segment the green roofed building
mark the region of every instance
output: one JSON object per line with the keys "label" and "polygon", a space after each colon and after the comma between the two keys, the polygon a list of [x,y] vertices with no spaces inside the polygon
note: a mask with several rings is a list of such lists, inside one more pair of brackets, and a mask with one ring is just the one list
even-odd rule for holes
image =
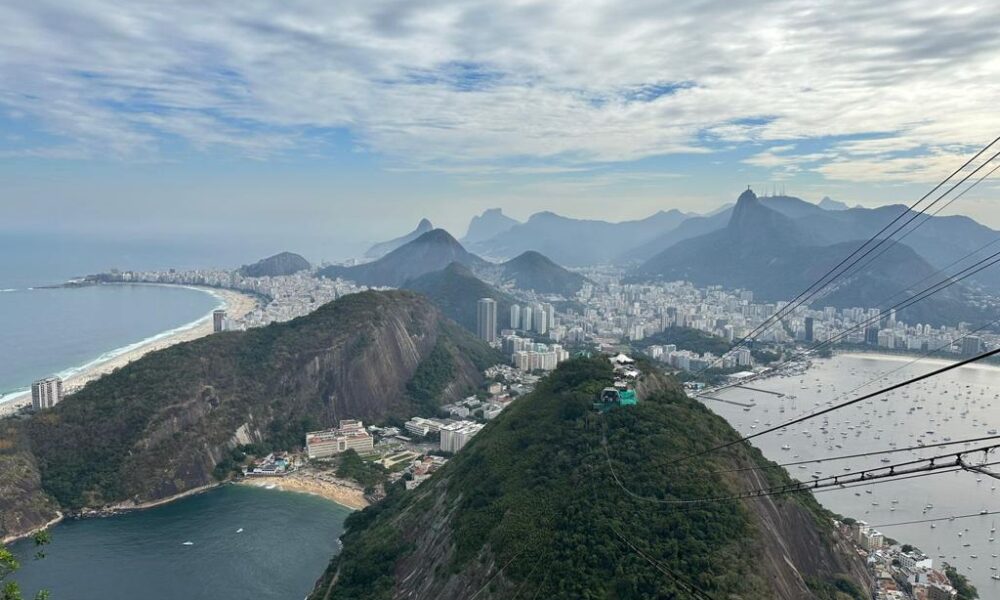
{"label": "green roofed building", "polygon": [[624,406],[633,405],[637,404],[637,400],[636,395],[634,390],[626,390],[620,392],[618,401],[619,405]]}

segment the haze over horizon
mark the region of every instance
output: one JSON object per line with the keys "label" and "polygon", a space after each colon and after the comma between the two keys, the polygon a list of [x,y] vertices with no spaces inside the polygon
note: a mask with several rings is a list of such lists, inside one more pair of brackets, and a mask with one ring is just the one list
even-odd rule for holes
{"label": "haze over horizon", "polygon": [[[461,237],[471,216],[494,206],[521,220],[542,209],[577,218],[625,221],[672,208],[703,214],[733,200],[748,183],[761,193],[774,185],[814,203],[824,196],[866,206],[912,202],[992,138],[1000,126],[997,111],[1000,40],[992,27],[1000,10],[993,2],[968,2],[943,8],[925,0],[843,5],[833,14],[817,3],[780,0],[756,6],[692,2],[662,12],[656,4],[581,3],[572,9],[548,4],[432,3],[405,7],[383,2],[331,6],[198,2],[161,10],[158,4],[85,0],[71,4],[43,1],[0,7],[5,34],[0,41],[0,184],[5,188],[4,235],[58,234],[106,239],[237,245],[245,261],[266,251],[296,250],[315,260],[353,256],[371,243],[404,234],[423,217]],[[996,182],[988,180],[949,209],[1000,229]]]}

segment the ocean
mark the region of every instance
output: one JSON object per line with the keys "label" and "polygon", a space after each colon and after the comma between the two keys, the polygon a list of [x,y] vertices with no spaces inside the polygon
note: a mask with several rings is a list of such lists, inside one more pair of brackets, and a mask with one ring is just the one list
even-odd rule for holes
{"label": "ocean", "polygon": [[204,317],[220,304],[219,300],[204,290],[159,286],[97,286],[81,288],[45,288],[61,284],[71,278],[119,267],[124,268],[162,268],[191,265],[199,260],[185,247],[170,252],[158,247],[145,247],[140,244],[114,244],[69,237],[50,238],[5,236],[0,241],[0,345],[0,401],[28,388],[32,381],[50,375],[68,376],[95,361],[106,359],[150,338],[168,333]]}
{"label": "ocean", "polygon": [[145,341],[191,324],[204,317],[221,304],[219,299],[205,291],[181,287],[138,285],[107,285],[76,288],[0,288],[0,393],[7,397],[29,388],[32,381],[50,375],[68,376],[94,362],[107,359]]}
{"label": "ocean", "polygon": [[351,510],[311,495],[229,485],[158,507],[110,517],[63,522],[51,529],[52,543],[46,547],[44,560],[33,560],[34,546],[28,539],[17,542],[11,547],[23,565],[14,577],[29,599],[40,589],[48,589],[56,600],[131,600],[137,598],[152,600],[239,600],[249,598],[280,598],[290,600],[306,597],[338,548],[343,522]]}

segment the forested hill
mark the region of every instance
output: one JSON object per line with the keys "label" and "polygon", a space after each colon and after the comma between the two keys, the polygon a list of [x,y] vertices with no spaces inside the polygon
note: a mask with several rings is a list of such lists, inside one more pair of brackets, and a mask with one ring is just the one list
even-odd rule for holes
{"label": "forested hill", "polygon": [[477,301],[483,298],[493,298],[497,303],[498,325],[503,329],[509,322],[510,307],[514,302],[512,297],[500,291],[479,279],[465,266],[457,262],[452,263],[442,270],[428,273],[405,283],[404,287],[425,295],[447,316],[473,332],[477,329]]}
{"label": "forested hill", "polygon": [[236,445],[254,442],[285,448],[301,445],[305,431],[335,424],[339,419],[358,418],[367,421],[410,417],[431,402],[461,397],[481,382],[481,370],[501,357],[444,316],[423,297],[408,291],[351,294],[294,320],[244,332],[224,332],[150,354],[92,383],[54,407],[9,430],[0,430],[0,482],[11,483],[20,501],[0,497],[0,513],[23,525],[45,515],[17,517],[26,505],[41,507],[45,491],[66,508],[92,507],[128,500],[152,501],[212,482],[214,468]]}
{"label": "forested hill", "polygon": [[290,275],[305,270],[312,268],[309,262],[299,254],[288,252],[284,252],[268,257],[250,265],[245,265],[239,269],[239,273],[246,277],[272,277]]}
{"label": "forested hill", "polygon": [[600,415],[591,409],[597,392],[612,381],[611,371],[605,358],[569,360],[486,427],[449,464],[412,492],[394,487],[386,501],[349,517],[342,554],[334,558],[311,598],[353,600],[402,598],[481,599],[548,598],[690,598],[667,572],[717,598],[755,600],[865,598],[864,566],[833,535],[830,521],[812,498],[765,498],[743,503],[732,501],[683,508],[634,499],[614,482],[611,467],[629,492],[662,499],[711,497],[789,480],[785,472],[771,469],[766,477],[724,476],[716,471],[766,463],[759,453],[745,445],[669,467],[668,461],[736,436],[725,421],[683,394],[673,381],[650,375],[640,385],[640,403]]}

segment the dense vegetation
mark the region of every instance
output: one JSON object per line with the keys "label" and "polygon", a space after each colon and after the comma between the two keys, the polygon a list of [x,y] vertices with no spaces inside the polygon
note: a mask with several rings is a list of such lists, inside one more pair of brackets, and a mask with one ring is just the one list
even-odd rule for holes
{"label": "dense vegetation", "polygon": [[675,344],[679,350],[687,350],[701,354],[708,352],[718,355],[723,354],[730,349],[730,344],[723,338],[695,328],[674,326],[667,328],[660,332],[633,343],[636,347],[645,348],[654,345],[664,345]]}
{"label": "dense vegetation", "polygon": [[[450,375],[470,383],[496,354],[457,326],[440,318],[425,300],[408,292],[369,292],[347,296],[299,319],[245,332],[227,332],[172,347],[150,355],[90,384],[56,407],[29,420],[27,428],[45,488],[65,508],[77,508],[140,496],[160,497],[209,482],[213,473],[221,477],[238,463],[230,451],[233,432],[250,422],[258,451],[300,447],[306,430],[331,425],[346,414],[366,420],[411,416],[416,408],[406,398],[406,385],[412,374],[400,370],[406,356],[391,354],[407,344],[426,340],[422,355],[434,354],[430,364],[412,367],[423,374],[414,390],[441,392]],[[425,395],[420,402],[428,405],[441,399],[436,395]]]}
{"label": "dense vegetation", "polygon": [[945,564],[945,573],[952,585],[957,591],[956,600],[977,600],[979,596],[977,589],[969,583],[966,577],[962,575],[951,565]]}
{"label": "dense vegetation", "polygon": [[588,280],[580,274],[572,272],[560,266],[539,252],[529,250],[506,262],[499,265],[502,280],[513,284],[516,288],[524,290],[532,290],[539,294],[555,294],[568,298],[572,298]]}
{"label": "dense vegetation", "polygon": [[310,263],[300,255],[288,252],[283,252],[269,257],[250,265],[245,265],[239,269],[239,273],[246,277],[271,277],[291,275],[300,271],[311,269]]}
{"label": "dense vegetation", "polygon": [[[754,523],[744,504],[731,502],[681,507],[633,499],[616,483],[611,470],[632,494],[662,500],[715,496],[732,489],[733,481],[712,472],[733,466],[733,461],[762,461],[758,452],[741,449],[667,466],[668,459],[702,449],[733,433],[726,423],[674,387],[637,405],[600,415],[591,409],[595,395],[613,379],[606,358],[570,360],[545,379],[534,393],[522,399],[492,423],[428,483],[411,493],[395,490],[388,504],[368,509],[348,520],[344,551],[332,563],[326,577],[338,576],[331,599],[391,598],[394,569],[414,551],[421,532],[444,526],[435,518],[446,518],[451,530],[448,555],[434,567],[434,578],[470,577],[490,565],[505,565],[502,578],[484,589],[483,597],[507,598],[526,588],[545,598],[687,598],[687,594],[661,568],[720,598],[771,598],[768,578],[754,562],[758,540]],[[816,585],[831,585],[837,600],[852,597],[836,577],[819,577]],[[791,506],[807,505],[806,515],[822,516],[817,504],[807,498],[778,500]],[[418,553],[426,573],[433,553],[422,547]],[[785,473],[771,470],[767,476],[771,483],[787,481]],[[639,552],[657,561],[652,565]]]}
{"label": "dense vegetation", "polygon": [[386,482],[387,478],[387,472],[383,466],[372,461],[366,461],[351,448],[340,455],[336,473],[338,477],[350,479],[355,481],[369,489]]}
{"label": "dense vegetation", "polygon": [[478,278],[466,267],[459,263],[452,263],[444,269],[426,274],[405,283],[403,287],[423,294],[447,316],[470,331],[476,332],[477,320],[477,301],[482,298],[493,298],[497,303],[497,318],[499,327],[503,328],[509,325],[510,306],[514,303],[513,298],[491,286]]}

